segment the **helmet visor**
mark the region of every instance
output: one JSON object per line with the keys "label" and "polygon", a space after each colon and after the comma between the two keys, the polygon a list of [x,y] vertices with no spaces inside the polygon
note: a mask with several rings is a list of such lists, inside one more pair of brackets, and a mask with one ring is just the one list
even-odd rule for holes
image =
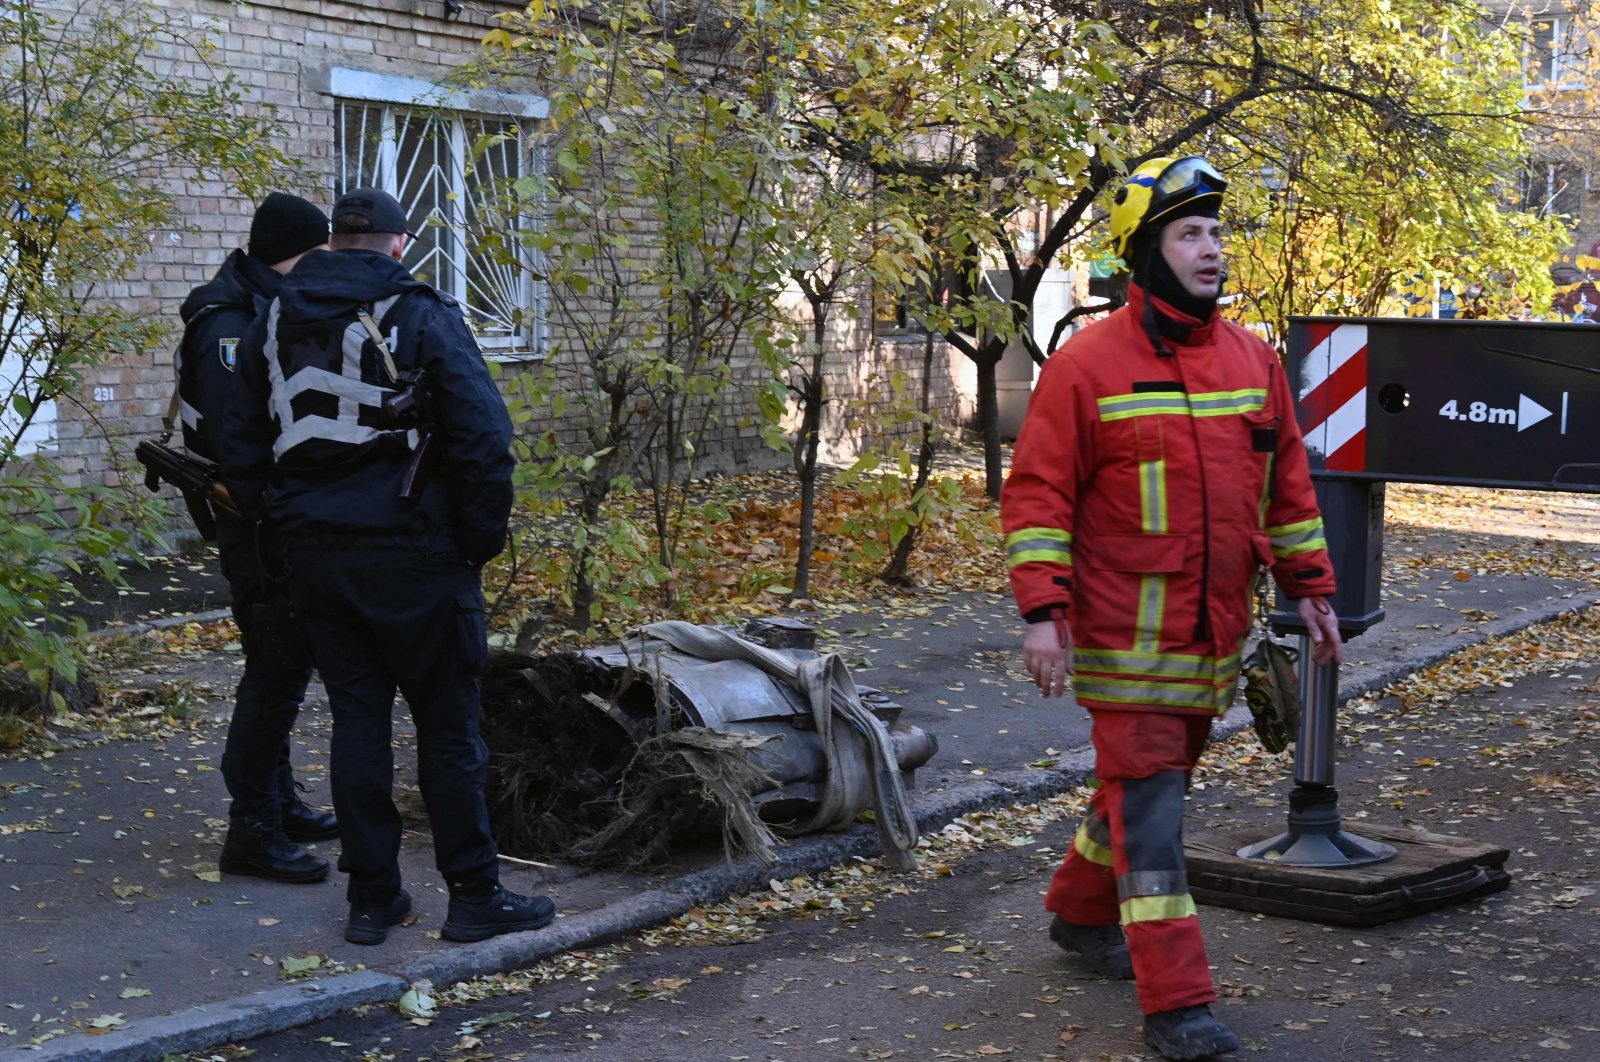
{"label": "helmet visor", "polygon": [[1166,168],[1157,179],[1154,189],[1154,202],[1165,203],[1207,194],[1223,195],[1228,183],[1205,159],[1195,156],[1190,156],[1178,160]]}

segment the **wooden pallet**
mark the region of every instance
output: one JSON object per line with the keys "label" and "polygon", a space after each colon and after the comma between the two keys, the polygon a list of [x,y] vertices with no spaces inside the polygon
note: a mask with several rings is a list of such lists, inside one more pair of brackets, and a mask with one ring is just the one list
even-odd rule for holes
{"label": "wooden pallet", "polygon": [[1348,868],[1314,868],[1238,858],[1235,851],[1269,836],[1261,827],[1213,833],[1190,841],[1186,846],[1190,892],[1197,902],[1302,920],[1352,926],[1372,926],[1496,892],[1508,886],[1511,875],[1503,869],[1509,849],[1466,839],[1362,822],[1350,832],[1394,846],[1398,857],[1385,863]]}

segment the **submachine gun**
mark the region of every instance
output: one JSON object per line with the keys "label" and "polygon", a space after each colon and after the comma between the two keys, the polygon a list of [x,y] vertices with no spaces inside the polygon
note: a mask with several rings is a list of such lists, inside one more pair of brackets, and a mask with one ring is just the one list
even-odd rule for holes
{"label": "submachine gun", "polygon": [[396,428],[416,431],[417,440],[403,474],[399,493],[402,498],[415,501],[422,493],[436,460],[437,443],[434,437],[433,396],[426,371],[419,369],[398,373],[394,382],[395,390],[383,398],[382,408],[389,424]]}
{"label": "submachine gun", "polygon": [[146,440],[139,442],[134,453],[137,459],[145,468],[145,485],[151,491],[158,492],[163,482],[169,483],[180,491],[198,532],[208,542],[216,541],[215,509],[243,519],[243,514],[220,487],[218,467],[214,462],[169,447],[164,436],[161,440]]}

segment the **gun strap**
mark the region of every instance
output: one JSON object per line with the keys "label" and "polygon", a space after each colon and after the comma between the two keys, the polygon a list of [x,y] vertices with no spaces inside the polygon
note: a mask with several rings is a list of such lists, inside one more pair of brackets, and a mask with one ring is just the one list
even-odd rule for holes
{"label": "gun strap", "polygon": [[180,407],[180,396],[179,387],[175,384],[173,391],[161,420],[163,431],[160,437],[160,442],[164,445],[170,441],[174,433]]}
{"label": "gun strap", "polygon": [[357,310],[357,316],[381,356],[384,370],[391,385],[399,383],[399,376],[390,349],[378,323],[374,320],[369,311],[363,308]]}

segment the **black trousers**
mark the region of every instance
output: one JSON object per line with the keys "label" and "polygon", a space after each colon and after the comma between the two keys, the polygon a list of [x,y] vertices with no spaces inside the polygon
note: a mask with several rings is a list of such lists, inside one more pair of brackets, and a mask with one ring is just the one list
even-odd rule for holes
{"label": "black trousers", "polygon": [[349,875],[347,894],[352,903],[377,904],[391,898],[402,883],[398,860],[403,825],[393,801],[392,717],[396,690],[404,696],[417,730],[419,783],[433,834],[436,866],[453,892],[478,894],[498,881],[496,844],[491,833],[486,804],[487,749],[479,733],[480,681],[487,653],[484,601],[478,569],[459,556],[343,545],[337,547],[290,545],[292,594],[329,697],[333,724],[331,770],[332,795],[341,830],[339,869]]}
{"label": "black trousers", "polygon": [[253,525],[219,512],[217,519],[218,546],[223,574],[229,583],[232,613],[240,630],[246,665],[235,692],[235,702],[220,767],[230,798],[230,822],[276,826],[282,806],[296,795],[290,759],[290,734],[297,717],[312,671],[303,636],[288,615],[286,582],[267,578],[258,553]]}

